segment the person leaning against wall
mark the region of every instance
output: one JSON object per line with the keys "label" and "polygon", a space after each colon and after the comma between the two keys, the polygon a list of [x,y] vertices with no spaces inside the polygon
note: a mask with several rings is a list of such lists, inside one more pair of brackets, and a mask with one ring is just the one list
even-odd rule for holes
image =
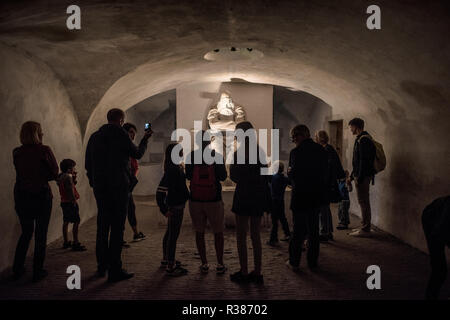
{"label": "person leaning against wall", "polygon": [[367,131],[364,131],[364,120],[358,118],[354,118],[349,123],[349,127],[352,134],[356,136],[354,146],[352,163],[353,169],[348,181],[349,185],[353,179],[355,181],[355,185],[358,201],[361,209],[362,223],[360,229],[354,229],[349,235],[358,237],[362,237],[370,235],[371,229],[371,210],[369,193],[370,183],[374,178],[375,173],[374,164],[376,153],[376,149],[374,144]]}
{"label": "person leaning against wall", "polygon": [[28,121],[23,124],[20,133],[20,141],[22,146],[18,147],[13,150],[13,160],[16,172],[16,182],[14,188],[15,209],[18,216],[22,230],[16,249],[13,267],[13,278],[17,281],[25,272],[25,259],[33,232],[35,233],[35,245],[33,263],[33,282],[39,281],[49,275],[44,268],[48,227],[52,208],[52,194],[50,186],[48,182],[56,179],[58,174],[58,166],[56,160],[50,147],[42,144],[43,132],[40,124],[33,121]]}

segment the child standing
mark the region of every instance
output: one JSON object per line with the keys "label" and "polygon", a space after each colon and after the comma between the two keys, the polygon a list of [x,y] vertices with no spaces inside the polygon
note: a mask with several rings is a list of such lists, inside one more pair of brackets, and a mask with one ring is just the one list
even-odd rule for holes
{"label": "child standing", "polygon": [[[78,202],[79,196],[75,186],[77,182],[76,177],[77,173],[75,168],[76,164],[74,160],[70,159],[64,159],[60,164],[60,168],[61,172],[58,177],[57,181],[61,198],[61,205],[63,212],[63,235],[64,241],[63,248],[67,248],[72,247],[72,251],[84,251],[87,249],[78,241],[78,229],[80,221]],[[69,223],[73,223],[73,242],[68,240],[68,227]]]}
{"label": "child standing", "polygon": [[338,213],[339,223],[337,227],[336,228],[340,230],[343,230],[348,229],[348,225],[350,224],[349,215],[350,201],[349,197],[349,193],[351,185],[347,186],[347,185],[346,181],[349,175],[349,173],[347,170],[345,171],[346,177],[345,179],[340,179],[338,185],[339,189],[342,199],[339,203],[339,209]]}
{"label": "child standing", "polygon": [[[185,205],[189,197],[189,192],[186,183],[186,178],[183,166],[173,163],[171,157],[172,151],[177,144],[173,143],[166,148],[164,164],[164,174],[158,187],[156,195],[156,199],[161,212],[168,220],[167,229],[163,239],[163,259],[161,262],[161,267],[165,267],[168,275],[173,276],[177,276],[186,275],[188,271],[181,266],[181,262],[175,260],[176,245],[182,223]],[[182,149],[179,154],[182,156]]]}
{"label": "child standing", "polygon": [[289,241],[290,237],[290,232],[288,222],[285,215],[285,211],[284,196],[286,187],[289,183],[289,179],[284,175],[284,165],[282,162],[278,162],[278,172],[272,176],[271,184],[272,206],[271,219],[272,217],[272,229],[270,239],[267,244],[273,246],[278,243],[278,219],[281,223],[281,225],[285,235],[286,236],[280,240],[283,241]]}

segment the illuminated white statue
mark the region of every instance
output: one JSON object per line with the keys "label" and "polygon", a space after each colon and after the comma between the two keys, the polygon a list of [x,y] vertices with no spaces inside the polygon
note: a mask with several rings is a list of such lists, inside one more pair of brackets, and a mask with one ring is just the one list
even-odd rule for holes
{"label": "illuminated white statue", "polygon": [[234,132],[236,124],[240,122],[245,121],[245,112],[243,107],[234,104],[229,94],[224,92],[222,93],[219,101],[216,105],[211,108],[208,114],[207,118],[209,122],[209,125],[212,130],[222,131],[226,131],[230,130]]}
{"label": "illuminated white statue", "polygon": [[[227,92],[222,93],[219,101],[216,105],[212,106],[208,114],[207,118],[209,122],[209,126],[211,130],[223,138],[219,140],[213,138],[211,142],[211,147],[218,152],[220,152],[226,159],[228,154],[233,154],[234,150],[234,136],[226,136],[226,131],[235,131],[236,124],[246,120],[245,112],[242,106],[235,105]],[[225,186],[231,186],[233,184],[229,177],[229,173],[228,171],[228,176],[224,183]],[[229,165],[226,165],[227,171],[229,170]]]}

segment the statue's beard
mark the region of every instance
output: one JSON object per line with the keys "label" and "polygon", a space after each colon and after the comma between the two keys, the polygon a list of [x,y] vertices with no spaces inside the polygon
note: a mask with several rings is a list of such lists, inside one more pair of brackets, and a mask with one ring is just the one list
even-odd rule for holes
{"label": "statue's beard", "polygon": [[223,115],[230,116],[234,114],[234,103],[232,102],[225,102],[219,101],[217,108],[218,108],[219,113]]}

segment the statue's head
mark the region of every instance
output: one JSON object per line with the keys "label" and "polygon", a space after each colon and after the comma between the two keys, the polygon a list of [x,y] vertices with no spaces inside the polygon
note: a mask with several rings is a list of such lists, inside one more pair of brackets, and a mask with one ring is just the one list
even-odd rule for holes
{"label": "statue's head", "polygon": [[224,92],[222,93],[221,94],[220,101],[222,101],[226,103],[232,102],[232,100],[230,94],[228,92]]}
{"label": "statue's head", "polygon": [[232,115],[234,112],[234,104],[229,93],[225,92],[223,92],[217,105],[218,110],[220,114],[227,115]]}

